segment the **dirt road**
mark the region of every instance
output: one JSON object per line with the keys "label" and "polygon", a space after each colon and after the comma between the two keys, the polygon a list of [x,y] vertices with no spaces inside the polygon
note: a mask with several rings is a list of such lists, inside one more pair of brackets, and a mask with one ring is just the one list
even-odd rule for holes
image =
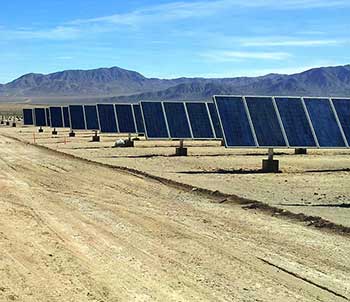
{"label": "dirt road", "polygon": [[175,189],[154,181],[70,158],[7,138],[0,135],[0,301],[228,301],[348,301],[350,297],[350,238],[321,232],[295,223],[242,209],[239,204],[216,204],[209,198]]}

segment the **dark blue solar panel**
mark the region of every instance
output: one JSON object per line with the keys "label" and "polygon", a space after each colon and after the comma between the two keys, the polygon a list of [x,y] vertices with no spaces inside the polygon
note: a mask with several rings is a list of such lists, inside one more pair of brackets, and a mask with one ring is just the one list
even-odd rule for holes
{"label": "dark blue solar panel", "polygon": [[76,130],[85,130],[86,128],[85,124],[83,106],[81,105],[70,105],[69,108],[69,112],[71,125],[71,129]]}
{"label": "dark blue solar panel", "polygon": [[110,104],[98,104],[97,107],[100,126],[100,131],[106,133],[118,133],[118,131],[115,114],[114,105]]}
{"label": "dark blue solar panel", "polygon": [[275,109],[271,98],[267,97],[247,97],[246,99],[248,108],[255,131],[259,146],[271,147],[276,146],[286,146],[286,142],[285,142]]}
{"label": "dark blue solar panel", "polygon": [[55,128],[59,128],[64,127],[63,123],[62,108],[63,107],[50,107],[49,109],[50,111],[51,127]]}
{"label": "dark blue solar panel", "polygon": [[98,130],[99,128],[97,112],[97,108],[96,105],[84,105],[85,116],[86,124],[86,129],[91,130]]}
{"label": "dark blue solar panel", "polygon": [[119,128],[119,132],[122,133],[136,133],[136,130],[134,118],[132,110],[132,105],[130,104],[118,104],[114,106],[116,111],[117,116],[117,120]]}
{"label": "dark blue solar panel", "polygon": [[333,99],[333,103],[337,113],[340,122],[347,140],[348,144],[350,144],[350,99]]}
{"label": "dark blue solar panel", "polygon": [[142,116],[140,105],[136,104],[133,105],[135,120],[137,128],[137,133],[143,133],[145,132],[143,119]]}
{"label": "dark blue solar panel", "polygon": [[190,129],[185,109],[184,104],[185,103],[170,103],[164,102],[164,107],[168,124],[169,131],[170,133],[170,137],[174,139],[181,139],[192,138]]}
{"label": "dark blue solar panel", "polygon": [[38,127],[46,126],[46,113],[45,108],[35,108],[34,110],[35,122],[35,126],[40,126]]}
{"label": "dark blue solar panel", "polygon": [[275,99],[281,118],[288,139],[290,147],[316,147],[317,145],[314,139],[311,128],[304,109],[301,98],[291,98],[277,97]]}
{"label": "dark blue solar panel", "polygon": [[147,137],[152,139],[161,138],[170,138],[167,130],[166,123],[162,106],[161,102],[141,102],[141,111],[142,109],[144,119],[146,134]]}
{"label": "dark blue solar panel", "polygon": [[210,115],[213,125],[216,137],[217,138],[223,138],[222,130],[221,127],[217,111],[214,103],[208,103],[208,107],[209,109]]}
{"label": "dark blue solar panel", "polygon": [[186,105],[191,126],[193,135],[193,137],[198,139],[202,138],[205,139],[214,138],[214,134],[212,128],[209,117],[209,114],[205,103],[186,103]]}
{"label": "dark blue solar panel", "polygon": [[51,120],[49,108],[47,108],[45,109],[46,119],[46,126],[50,126],[51,124]]}
{"label": "dark blue solar panel", "polygon": [[33,110],[31,109],[23,109],[23,121],[24,125],[34,125],[33,114]]}
{"label": "dark blue solar panel", "polygon": [[321,99],[305,98],[305,103],[317,137],[320,147],[345,147],[345,143],[342,136],[341,132],[339,128],[329,100],[327,99]]}
{"label": "dark blue solar panel", "polygon": [[64,127],[70,128],[69,112],[69,111],[68,107],[62,107],[63,113],[64,123]]}
{"label": "dark blue solar panel", "polygon": [[227,147],[252,147],[256,146],[255,142],[246,112],[243,100],[241,97],[224,97],[216,96],[215,99],[218,111],[217,111],[222,124],[222,130],[223,128],[225,142]]}

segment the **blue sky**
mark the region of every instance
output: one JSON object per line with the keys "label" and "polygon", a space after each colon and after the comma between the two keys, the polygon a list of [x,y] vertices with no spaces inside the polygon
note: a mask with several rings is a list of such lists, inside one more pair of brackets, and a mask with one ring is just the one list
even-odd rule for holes
{"label": "blue sky", "polygon": [[89,0],[10,0],[0,8],[0,83],[6,83],[23,74],[31,72],[48,73],[68,69],[87,69],[116,66],[138,71],[149,77],[171,78],[184,76],[215,77],[250,76],[262,75],[273,72],[282,73],[294,73],[314,67],[346,64],[350,63],[350,35],[349,0],[201,0],[195,1]]}

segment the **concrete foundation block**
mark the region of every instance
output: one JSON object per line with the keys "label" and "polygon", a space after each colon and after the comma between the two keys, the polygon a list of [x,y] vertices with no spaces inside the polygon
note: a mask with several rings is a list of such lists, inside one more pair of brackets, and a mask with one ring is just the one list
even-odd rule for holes
{"label": "concrete foundation block", "polygon": [[262,168],[263,172],[270,173],[278,173],[279,171],[279,161],[277,160],[263,160],[262,164]]}
{"label": "concrete foundation block", "polygon": [[100,142],[100,136],[96,135],[92,136],[92,142]]}
{"label": "concrete foundation block", "polygon": [[295,154],[298,155],[306,155],[307,153],[307,149],[303,148],[299,148],[295,149]]}
{"label": "concrete foundation block", "polygon": [[175,156],[187,156],[188,154],[188,149],[186,148],[176,148],[176,151]]}

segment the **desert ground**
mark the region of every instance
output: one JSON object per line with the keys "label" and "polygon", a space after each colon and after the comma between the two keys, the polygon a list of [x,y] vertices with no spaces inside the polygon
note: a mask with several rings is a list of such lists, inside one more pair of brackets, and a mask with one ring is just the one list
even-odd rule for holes
{"label": "desert ground", "polygon": [[[308,155],[294,155],[292,150],[276,150],[280,162],[281,174],[260,174],[261,160],[266,157],[266,150],[235,150],[222,148],[219,142],[185,142],[189,149],[189,157],[173,157],[177,142],[135,141],[135,148],[112,148],[117,136],[101,135],[101,143],[91,142],[92,132],[77,132],[76,138],[68,138],[68,129],[58,129],[59,135],[53,136],[48,128],[40,135],[35,127],[15,127],[0,126],[0,301],[350,301],[350,211],[349,207],[350,185],[350,150],[309,150]],[[303,213],[302,217],[319,216],[338,228],[314,224],[312,219],[297,219],[298,215],[283,215],[287,212],[293,214]],[[268,211],[252,206],[256,201],[278,209],[282,212]]]}

